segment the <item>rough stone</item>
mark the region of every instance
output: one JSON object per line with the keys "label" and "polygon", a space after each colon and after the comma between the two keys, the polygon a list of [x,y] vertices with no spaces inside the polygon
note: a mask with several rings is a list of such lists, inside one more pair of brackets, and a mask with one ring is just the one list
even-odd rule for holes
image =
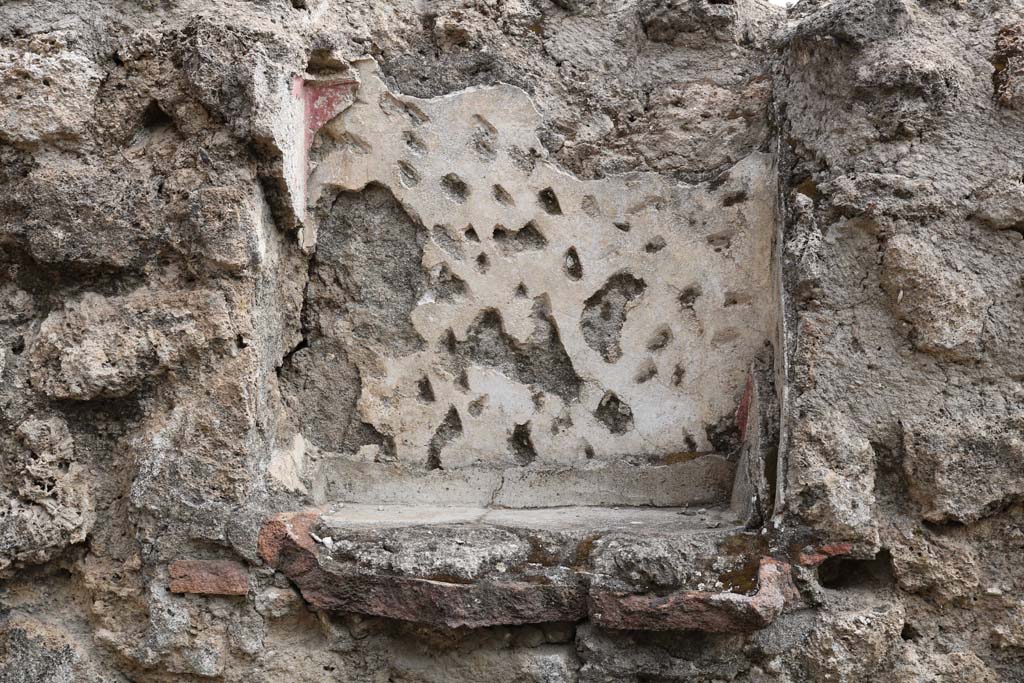
{"label": "rough stone", "polygon": [[800,427],[799,445],[789,455],[790,467],[794,469],[793,478],[801,483],[788,492],[795,511],[813,522],[816,527],[836,542],[848,541],[875,546],[877,542],[877,531],[874,516],[875,454],[869,442],[856,431],[856,427],[842,414],[832,412],[806,420]]}
{"label": "rough stone", "polygon": [[898,235],[889,240],[885,251],[882,284],[889,295],[899,316],[913,326],[914,344],[920,350],[933,353],[948,354],[957,358],[968,358],[975,354],[985,322],[986,311],[992,302],[983,289],[967,272],[956,273],[946,266],[932,247],[925,242],[907,235]]}
{"label": "rough stone", "polygon": [[32,148],[45,144],[72,149],[81,144],[89,126],[94,122],[95,102],[103,71],[85,54],[73,48],[77,38],[73,32],[56,31],[13,42],[0,48],[0,98],[6,103],[0,118],[0,140],[24,148]]}
{"label": "rough stone", "polygon": [[2,488],[5,498],[0,516],[0,572],[6,573],[11,564],[37,564],[50,560],[69,546],[85,540],[95,521],[95,505],[89,481],[80,462],[76,462],[73,438],[66,422],[60,417],[52,416],[44,419],[36,418],[25,420],[16,429],[17,440],[3,451]]}
{"label": "rough stone", "polygon": [[180,366],[192,355],[215,343],[232,338],[228,309],[223,295],[212,291],[178,292],[138,291],[124,297],[105,297],[90,293],[47,317],[29,353],[32,364],[31,379],[38,389],[53,398],[82,400],[125,396],[141,387],[150,377]]}
{"label": "rough stone", "polygon": [[915,421],[907,423],[904,439],[905,450],[904,469],[911,494],[920,507],[924,519],[938,523],[950,521],[967,522],[974,521],[1024,496],[1024,479],[1021,468],[1024,457],[1023,424],[1016,419],[1005,423],[947,422],[931,422],[926,425]]}

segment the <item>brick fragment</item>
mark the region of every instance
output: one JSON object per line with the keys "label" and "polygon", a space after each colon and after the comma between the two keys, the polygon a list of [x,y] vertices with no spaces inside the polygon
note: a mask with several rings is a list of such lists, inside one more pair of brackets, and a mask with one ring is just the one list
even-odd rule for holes
{"label": "brick fragment", "polygon": [[178,560],[171,563],[169,567],[170,582],[169,587],[171,592],[210,595],[247,595],[249,588],[248,575],[244,567],[238,562],[223,560]]}
{"label": "brick fragment", "polygon": [[752,596],[729,593],[712,593],[700,591],[679,591],[666,595],[641,594],[623,594],[605,590],[592,590],[590,597],[590,614],[595,623],[606,628],[637,630],[694,630],[718,633],[744,633],[765,628],[781,613],[787,602],[796,599],[796,593],[791,581],[790,566],[786,563],[767,557],[761,560],[758,576],[758,592]]}
{"label": "brick fragment", "polygon": [[830,557],[849,554],[852,549],[852,544],[848,542],[842,542],[828,544],[821,546],[816,549],[806,549],[799,554],[798,562],[801,566],[810,567],[817,567]]}
{"label": "brick fragment", "polygon": [[260,556],[268,565],[276,569],[282,569],[282,564],[288,559],[284,553],[302,549],[312,556],[316,556],[316,547],[310,533],[321,512],[315,509],[306,511],[282,513],[275,516],[265,522],[259,533],[257,550]]}

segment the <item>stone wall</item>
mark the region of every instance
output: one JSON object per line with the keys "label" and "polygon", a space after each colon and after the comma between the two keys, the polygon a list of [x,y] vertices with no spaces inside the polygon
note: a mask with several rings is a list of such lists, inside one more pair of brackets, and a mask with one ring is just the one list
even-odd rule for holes
{"label": "stone wall", "polygon": [[349,681],[353,682],[1024,681],[1024,259],[1024,4],[1019,0],[801,0],[788,10],[757,0],[124,1],[11,2],[0,13],[0,681]]}

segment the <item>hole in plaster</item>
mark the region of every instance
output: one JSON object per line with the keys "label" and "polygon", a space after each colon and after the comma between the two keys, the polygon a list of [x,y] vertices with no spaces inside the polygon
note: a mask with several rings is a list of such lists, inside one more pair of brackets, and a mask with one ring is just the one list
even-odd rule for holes
{"label": "hole in plaster", "polygon": [[431,470],[442,469],[441,453],[445,446],[463,435],[463,431],[461,419],[455,406],[450,406],[445,418],[438,427],[430,441],[428,448],[427,469]]}
{"label": "hole in plaster", "polygon": [[686,372],[684,367],[678,363],[674,368],[671,380],[672,381],[672,385],[677,387],[681,385],[685,377]]}
{"label": "hole in plaster", "polygon": [[630,223],[626,222],[614,222],[613,224],[615,228],[616,228],[622,232],[626,233],[630,232],[631,228]]}
{"label": "hole in plaster", "polygon": [[497,202],[507,206],[514,206],[514,200],[510,194],[499,184],[494,184],[492,190],[492,196]]}
{"label": "hole in plaster", "polygon": [[592,218],[598,218],[601,214],[600,208],[596,199],[593,195],[585,195],[581,201],[581,211]]}
{"label": "hole in plaster", "polygon": [[399,161],[398,165],[400,173],[401,182],[405,187],[410,188],[419,184],[420,180],[419,174],[412,165],[405,161]]}
{"label": "hole in plaster", "polygon": [[621,357],[620,337],[629,310],[636,300],[641,297],[646,288],[646,283],[629,273],[618,273],[610,278],[602,287],[585,301],[581,319],[581,323],[584,339],[588,346],[599,353],[607,363],[617,362]]}
{"label": "hole in plaster", "polygon": [[526,286],[521,282],[516,289],[514,296],[517,298],[528,298],[528,291]]}
{"label": "hole in plaster", "polygon": [[730,207],[747,199],[747,194],[745,190],[741,190],[729,193],[723,198],[722,203],[723,207]]}
{"label": "hole in plaster", "polygon": [[453,354],[456,352],[458,343],[457,339],[453,330],[448,328],[440,342],[441,349],[449,354]]}
{"label": "hole in plaster", "polygon": [[432,403],[436,400],[433,388],[429,378],[424,376],[417,382],[417,392],[419,400],[425,403]]}
{"label": "hole in plaster", "polygon": [[464,236],[468,241],[475,242],[479,242],[480,240],[478,235],[472,225],[469,225],[464,232]]}
{"label": "hole in plaster", "polygon": [[706,241],[713,249],[717,253],[727,250],[731,247],[731,233],[718,233],[714,235],[708,236]]}
{"label": "hole in plaster", "polygon": [[582,265],[575,247],[571,247],[566,253],[564,259],[564,265],[565,271],[569,278],[573,280],[580,280],[583,275],[583,270]]}
{"label": "hole in plaster", "polygon": [[475,260],[477,269],[480,273],[484,274],[488,271],[490,267],[490,263],[489,259],[485,253],[480,253]]}
{"label": "hole in plaster", "polygon": [[482,413],[488,401],[488,395],[484,395],[476,399],[475,399],[468,404],[467,409],[469,413],[472,417],[479,417]]}
{"label": "hole in plaster", "polygon": [[534,149],[526,150],[514,145],[509,148],[507,152],[510,159],[515,166],[526,175],[532,174],[537,162],[537,151]]}
{"label": "hole in plaster", "polygon": [[403,138],[408,149],[414,154],[418,156],[422,156],[428,151],[424,142],[412,131],[407,130],[402,132]]}
{"label": "hole in plaster", "polygon": [[549,214],[554,215],[562,215],[562,210],[558,198],[552,188],[549,187],[542,190],[538,193],[538,200],[543,209]]}
{"label": "hole in plaster", "polygon": [[446,301],[450,302],[463,297],[467,294],[468,289],[464,280],[452,272],[446,264],[442,264],[432,271],[431,276],[431,290],[436,301]]}
{"label": "hole in plaster", "polygon": [[435,243],[445,251],[448,255],[457,260],[461,260],[465,257],[462,245],[450,236],[445,226],[439,225],[435,225],[432,230],[432,237]]}
{"label": "hole in plaster", "polygon": [[640,366],[633,380],[638,384],[642,384],[648,381],[657,375],[657,368],[654,362],[648,359]]}
{"label": "hole in plaster", "polygon": [[453,334],[447,363],[459,366],[472,364],[499,370],[511,380],[559,396],[566,404],[578,400],[581,383],[566,352],[557,329],[544,302],[539,296],[534,302],[531,317],[534,323],[534,331],[527,343],[519,342],[505,331],[501,314],[496,309],[488,309],[481,313],[468,329],[465,342],[456,341]]}
{"label": "hole in plaster", "polygon": [[551,435],[557,435],[573,427],[573,422],[571,417],[567,412],[563,411],[559,416],[552,420],[551,427]]}
{"label": "hole in plaster", "polygon": [[459,176],[454,173],[450,173],[442,177],[441,182],[442,189],[448,198],[457,203],[464,203],[467,199],[470,193],[469,188],[463,180]]}
{"label": "hole in plaster", "polygon": [[694,284],[686,287],[680,294],[678,298],[679,303],[682,308],[692,310],[697,300],[703,292],[699,286]]}
{"label": "hole in plaster", "polygon": [[492,124],[480,115],[473,115],[474,127],[474,132],[471,139],[471,144],[480,158],[489,162],[493,161],[497,155],[496,151],[498,131]]}
{"label": "hole in plaster", "polygon": [[421,109],[411,102],[401,100],[391,93],[383,93],[379,99],[379,105],[382,112],[389,116],[393,116],[404,117],[408,123],[414,126],[420,126],[428,122],[430,119]]}
{"label": "hole in plaster", "polygon": [[495,226],[492,237],[504,254],[512,254],[530,250],[542,250],[547,244],[547,240],[537,229],[535,224],[531,221],[525,225],[518,231],[512,232],[500,225]]}
{"label": "hole in plaster", "polygon": [[666,240],[662,236],[658,235],[646,243],[644,248],[645,252],[651,254],[658,253],[667,246]]}
{"label": "hole in plaster", "polygon": [[724,296],[723,307],[730,307],[738,305],[745,305],[751,303],[752,299],[749,294],[737,292],[726,292]]}
{"label": "hole in plaster", "polygon": [[594,414],[595,418],[600,422],[613,434],[622,434],[632,430],[634,425],[632,409],[613,392],[609,391],[602,397]]}
{"label": "hole in plaster", "polygon": [[517,424],[513,430],[509,440],[509,445],[517,463],[521,466],[526,466],[533,462],[536,458],[537,454],[532,442],[530,432],[530,422],[522,424]]}
{"label": "hole in plaster", "polygon": [[667,325],[662,325],[653,334],[648,341],[646,346],[647,350],[653,352],[661,350],[665,348],[673,338],[671,328]]}
{"label": "hole in plaster", "polygon": [[543,392],[534,392],[531,396],[531,401],[534,407],[538,411],[542,409],[545,403],[544,396]]}

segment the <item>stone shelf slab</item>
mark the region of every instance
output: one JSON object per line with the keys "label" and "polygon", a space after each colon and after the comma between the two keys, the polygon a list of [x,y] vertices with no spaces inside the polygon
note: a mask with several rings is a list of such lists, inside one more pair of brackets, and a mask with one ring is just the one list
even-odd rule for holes
{"label": "stone shelf slab", "polygon": [[729,499],[735,475],[735,464],[719,454],[705,454],[673,464],[639,466],[622,463],[605,463],[592,466],[546,466],[499,468],[469,467],[449,470],[437,469],[424,474],[422,468],[372,462],[355,462],[341,458],[325,458],[318,478],[326,482],[330,501],[370,504],[456,505],[507,508],[549,508],[557,506],[646,506],[669,507],[713,505]]}
{"label": "stone shelf slab", "polygon": [[451,627],[476,627],[590,619],[609,628],[661,630],[680,629],[740,633],[764,627],[774,619],[791,596],[788,565],[766,557],[763,538],[734,526],[734,515],[728,509],[566,507],[523,510],[457,507],[347,505],[341,508],[282,514],[266,522],[260,534],[260,556],[294,582],[311,606]]}

